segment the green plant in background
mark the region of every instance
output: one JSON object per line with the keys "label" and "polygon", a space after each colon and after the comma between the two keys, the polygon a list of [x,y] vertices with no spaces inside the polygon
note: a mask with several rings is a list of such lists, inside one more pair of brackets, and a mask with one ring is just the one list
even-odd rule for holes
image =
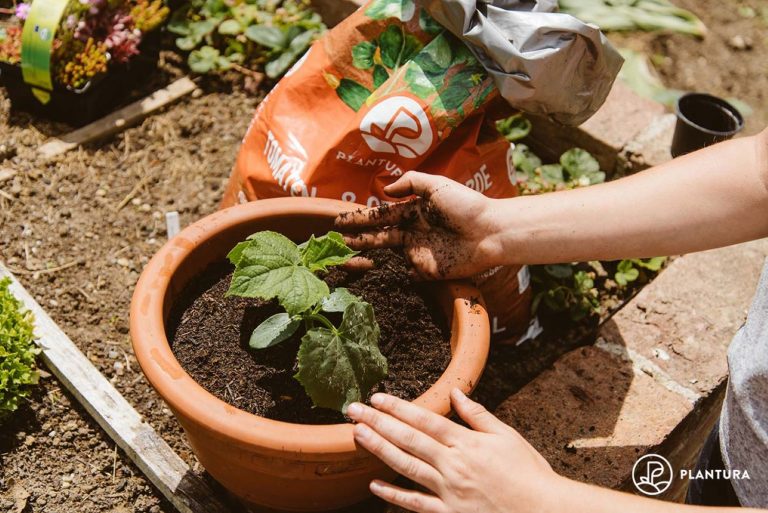
{"label": "green plant in background", "polygon": [[[609,262],[587,262],[532,266],[531,271],[534,294],[532,308],[535,313],[543,308],[552,312],[567,314],[571,321],[577,322],[594,315],[601,315],[604,311],[603,301],[613,296],[627,296],[633,284],[641,278],[646,279],[661,270],[666,261],[666,256],[646,259],[631,259]],[[520,113],[497,122],[496,128],[506,139],[514,142],[512,161],[515,168],[518,188],[523,196],[588,186],[604,182],[607,176],[600,168],[599,162],[588,151],[575,147],[563,153],[556,164],[546,164],[526,145],[518,141],[523,140],[531,131],[531,123]]]}
{"label": "green plant in background", "polygon": [[579,321],[590,315],[602,313],[598,290],[595,286],[595,272],[578,269],[575,264],[555,264],[551,265],[534,266],[532,276],[535,291],[531,309],[537,313],[542,302],[553,312],[568,314],[570,319],[574,321]]}
{"label": "green plant in background", "polygon": [[531,123],[522,113],[518,113],[507,118],[496,121],[496,129],[510,142],[516,142],[526,137],[530,134],[532,127]]}
{"label": "green plant in background", "polygon": [[232,69],[247,73],[262,67],[269,78],[278,78],[308,49],[311,44],[326,28],[319,15],[310,8],[308,0],[235,0],[227,2],[223,0],[192,0],[175,11],[172,15],[167,30],[177,35],[176,44],[179,49],[190,52],[188,62],[191,70],[198,73],[214,73]]}
{"label": "green plant in background", "polygon": [[614,280],[620,287],[624,287],[638,279],[643,268],[654,273],[660,271],[666,261],[666,257],[653,257],[648,259],[628,259],[622,260],[618,263],[616,271],[614,275]]}
{"label": "green plant in background", "polygon": [[11,412],[17,410],[22,400],[28,396],[32,386],[38,383],[39,375],[36,369],[35,361],[39,350],[35,345],[33,332],[34,328],[32,313],[25,309],[20,301],[11,294],[9,287],[11,282],[9,278],[0,279],[0,421]]}
{"label": "green plant in background", "polygon": [[559,0],[560,10],[584,21],[596,24],[604,31],[649,30],[668,30],[703,37],[706,33],[706,26],[697,16],[689,11],[675,6],[668,0]]}
{"label": "green plant in background", "polygon": [[557,164],[543,164],[540,158],[533,153],[525,144],[519,143],[514,146],[512,155],[513,163],[515,167],[518,187],[522,194],[533,194],[573,188],[605,182],[605,173],[601,171],[598,161],[588,152],[579,148],[573,148],[563,153]]}
{"label": "green plant in background", "polygon": [[[301,383],[315,406],[330,408],[344,412],[350,403],[364,399],[375,384],[387,375],[387,360],[381,353],[378,346],[380,332],[372,306],[343,288],[337,288],[332,292],[316,273],[327,271],[328,267],[344,264],[357,253],[346,246],[341,235],[333,232],[298,245],[282,235],[272,231],[262,231],[252,235],[232,249],[227,258],[235,267],[228,295],[265,299],[276,299],[285,311],[274,315],[262,322],[252,333],[249,343],[253,349],[266,349],[289,339],[302,325],[305,331],[298,352],[298,371],[294,377]],[[338,328],[325,314],[343,314]]]}

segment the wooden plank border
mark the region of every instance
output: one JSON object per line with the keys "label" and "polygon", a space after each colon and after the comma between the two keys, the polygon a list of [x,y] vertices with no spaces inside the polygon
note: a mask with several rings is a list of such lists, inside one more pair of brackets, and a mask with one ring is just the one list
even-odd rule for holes
{"label": "wooden plank border", "polygon": [[70,133],[49,139],[38,148],[39,155],[46,159],[62,154],[81,145],[119,132],[143,119],[153,112],[194,91],[198,86],[188,77],[183,77],[147,97],[130,104],[104,117]]}
{"label": "wooden plank border", "polygon": [[42,350],[42,359],[49,369],[76,398],[98,423],[180,513],[230,513],[229,509],[217,499],[211,487],[198,476],[193,473],[189,467],[139,414],[85,356],[47,314],[4,265],[0,262],[0,278],[8,276],[11,280],[10,291],[35,315],[35,332]]}

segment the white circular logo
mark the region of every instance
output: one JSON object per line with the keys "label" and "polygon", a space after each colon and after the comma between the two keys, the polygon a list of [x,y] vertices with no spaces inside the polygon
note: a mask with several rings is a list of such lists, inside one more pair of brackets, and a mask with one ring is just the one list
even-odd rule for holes
{"label": "white circular logo", "polygon": [[666,491],[671,485],[674,477],[674,472],[669,461],[660,455],[654,454],[647,454],[636,461],[632,470],[632,479],[635,486],[638,491],[646,495],[655,496],[659,495]]}
{"label": "white circular logo", "polygon": [[360,128],[363,138],[369,147],[374,151],[382,153],[392,153],[408,158],[414,158],[424,155],[432,145],[433,139],[433,133],[427,115],[418,103],[411,98],[400,96],[394,96],[386,99],[374,105],[361,121]]}

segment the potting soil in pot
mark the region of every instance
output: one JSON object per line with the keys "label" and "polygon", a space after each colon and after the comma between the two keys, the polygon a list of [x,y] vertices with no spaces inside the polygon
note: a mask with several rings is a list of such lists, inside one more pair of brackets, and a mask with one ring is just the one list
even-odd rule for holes
{"label": "potting soil in pot", "polygon": [[[343,415],[330,409],[314,408],[299,382],[292,377],[296,372],[296,357],[303,330],[299,330],[292,338],[267,349],[251,349],[248,344],[251,333],[262,321],[282,310],[276,302],[225,295],[230,285],[232,268],[226,261],[209,268],[185,290],[171,313],[168,335],[174,354],[184,369],[206,390],[235,407],[264,417],[293,423],[324,424],[346,422]],[[413,283],[408,276],[403,256],[390,250],[373,250],[363,254],[377,262],[374,269],[361,273],[332,268],[323,278],[331,289],[343,286],[372,305],[381,331],[379,347],[388,360],[388,376],[373,390],[385,392],[410,400],[422,394],[442,375],[450,360],[450,332],[441,308],[420,284]]]}

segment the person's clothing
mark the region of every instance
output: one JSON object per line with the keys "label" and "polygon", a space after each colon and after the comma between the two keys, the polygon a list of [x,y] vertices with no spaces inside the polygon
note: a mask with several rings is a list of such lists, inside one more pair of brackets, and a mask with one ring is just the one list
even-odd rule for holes
{"label": "person's clothing", "polygon": [[[705,506],[736,507],[741,505],[729,479],[725,478],[707,480],[695,479],[690,480],[686,498],[686,504]],[[725,466],[721,452],[719,438],[719,423],[716,424],[709,435],[703,447],[693,473],[694,475],[703,474],[707,471],[725,470]]]}
{"label": "person's clothing", "polygon": [[725,465],[732,473],[736,470],[748,472],[750,479],[731,479],[736,495],[743,506],[768,508],[768,263],[767,259],[746,323],[736,335],[728,351],[729,381],[720,421],[720,445]]}

